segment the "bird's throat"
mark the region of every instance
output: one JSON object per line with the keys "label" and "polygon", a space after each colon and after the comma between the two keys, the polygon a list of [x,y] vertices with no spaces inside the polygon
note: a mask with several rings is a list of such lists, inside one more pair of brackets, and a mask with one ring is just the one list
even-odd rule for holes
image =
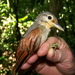
{"label": "bird's throat", "polygon": [[49,29],[54,25],[49,24],[51,23],[49,23],[45,22],[41,24],[46,27],[48,29]]}

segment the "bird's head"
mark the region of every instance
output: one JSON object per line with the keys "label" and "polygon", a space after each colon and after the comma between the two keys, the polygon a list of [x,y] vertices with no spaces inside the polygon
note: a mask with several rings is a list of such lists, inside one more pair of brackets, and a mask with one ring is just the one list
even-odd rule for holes
{"label": "bird's head", "polygon": [[39,14],[36,19],[35,21],[39,23],[39,24],[44,26],[49,29],[49,28],[54,27],[58,28],[60,30],[65,31],[63,29],[58,23],[57,19],[52,13],[48,12],[44,12],[40,14]]}

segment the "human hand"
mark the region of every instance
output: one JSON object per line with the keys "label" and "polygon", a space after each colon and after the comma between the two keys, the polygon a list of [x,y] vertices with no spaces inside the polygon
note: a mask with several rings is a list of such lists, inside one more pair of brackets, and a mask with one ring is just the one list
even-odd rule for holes
{"label": "human hand", "polygon": [[[75,63],[74,65],[75,62],[73,61],[74,59],[70,49],[66,42],[61,38],[57,37],[50,37],[39,49],[37,53],[33,54],[27,61],[28,62],[24,63],[22,67],[20,68],[24,70],[30,68],[32,65],[36,67],[35,68],[36,72],[37,72],[43,75],[72,75],[74,73],[75,69]],[[60,45],[59,49],[53,50],[55,49],[50,48],[51,45],[55,43]],[[40,57],[40,61],[39,59]]]}

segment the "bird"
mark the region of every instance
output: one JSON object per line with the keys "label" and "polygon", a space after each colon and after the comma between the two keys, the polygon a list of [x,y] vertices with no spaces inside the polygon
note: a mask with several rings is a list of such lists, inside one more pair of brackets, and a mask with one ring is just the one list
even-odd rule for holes
{"label": "bird", "polygon": [[33,25],[30,26],[27,31],[24,35],[20,41],[20,42],[16,51],[16,63],[13,69],[12,74],[13,75],[15,75],[16,72],[18,72],[18,75],[22,75],[19,73],[21,69],[21,67],[29,58],[32,54],[37,52],[40,47],[47,39],[52,27],[54,27],[62,31],[64,31],[64,29],[60,26],[56,17],[51,13],[46,11],[47,12],[43,12],[38,15],[35,20],[33,24]]}

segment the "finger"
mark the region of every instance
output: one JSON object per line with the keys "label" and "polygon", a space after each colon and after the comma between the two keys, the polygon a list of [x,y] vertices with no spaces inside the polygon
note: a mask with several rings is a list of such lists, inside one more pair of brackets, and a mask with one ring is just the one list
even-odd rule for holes
{"label": "finger", "polygon": [[22,65],[21,69],[25,69],[23,70],[30,68],[31,66],[31,64],[26,63]]}
{"label": "finger", "polygon": [[60,43],[60,39],[57,37],[50,37],[50,39],[49,37],[47,41],[51,46],[51,44],[56,43]]}
{"label": "finger", "polygon": [[32,65],[38,58],[37,54],[33,54],[22,66],[21,69],[27,69],[31,67]]}
{"label": "finger", "polygon": [[61,45],[61,43],[58,37],[50,37],[40,48],[37,53],[38,56],[45,56],[47,54],[51,44],[56,43],[57,43]]}
{"label": "finger", "polygon": [[38,58],[37,54],[33,54],[27,61],[28,64],[31,64],[35,62]]}
{"label": "finger", "polygon": [[67,57],[67,53],[65,53],[65,50],[55,50],[51,48],[51,50],[50,48],[46,57],[47,59],[53,62],[60,62],[64,61]]}
{"label": "finger", "polygon": [[37,53],[38,56],[44,56],[48,53],[49,47],[49,43],[47,42],[45,42],[39,49]]}
{"label": "finger", "polygon": [[59,45],[61,46],[58,48],[63,50],[69,47],[67,44],[62,38],[58,37],[49,37],[51,38],[47,38],[49,39],[47,40],[50,45],[55,43]]}

